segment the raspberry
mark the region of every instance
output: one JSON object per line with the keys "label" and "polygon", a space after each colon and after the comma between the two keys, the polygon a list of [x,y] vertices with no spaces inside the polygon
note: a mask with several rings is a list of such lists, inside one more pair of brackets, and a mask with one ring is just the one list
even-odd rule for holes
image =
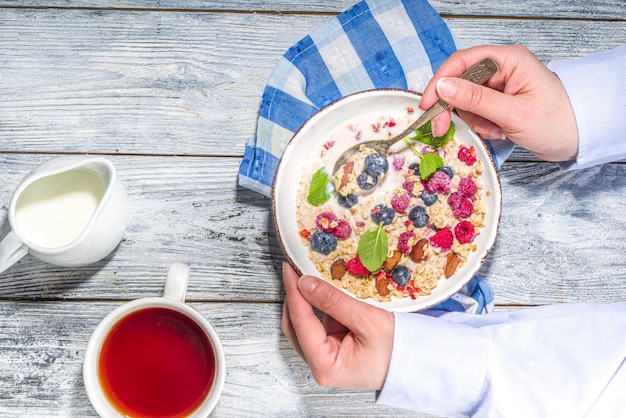
{"label": "raspberry", "polygon": [[416,235],[412,232],[408,231],[401,233],[398,240],[398,248],[401,252],[405,254],[409,254],[411,251],[413,242]]}
{"label": "raspberry", "polygon": [[407,192],[412,194],[414,187],[414,183],[412,180],[408,180],[403,183],[402,188],[407,191]]}
{"label": "raspberry", "polygon": [[472,199],[475,195],[477,191],[477,187],[475,183],[471,178],[467,177],[460,179],[458,190],[462,193],[462,195],[465,197]]}
{"label": "raspberry", "polygon": [[472,201],[467,198],[462,198],[459,208],[453,209],[453,213],[455,217],[461,219],[468,218],[473,213],[473,209],[474,209]]}
{"label": "raspberry", "polygon": [[395,194],[392,198],[391,201],[391,205],[394,210],[398,212],[403,212],[407,209],[410,202],[409,194],[405,193],[400,195]]}
{"label": "raspberry", "polygon": [[347,262],[346,266],[346,270],[351,273],[355,275],[361,276],[370,274],[370,273],[367,269],[361,262],[358,256],[358,255],[352,259]]}
{"label": "raspberry", "polygon": [[450,190],[450,179],[445,172],[441,171],[435,171],[429,178],[425,184],[426,190],[431,193],[437,193],[447,194]]}
{"label": "raspberry", "polygon": [[398,171],[402,170],[403,167],[405,162],[405,157],[401,156],[394,156],[392,162],[393,167],[395,171]]}
{"label": "raspberry", "polygon": [[449,205],[453,210],[457,209],[461,206],[461,202],[464,197],[463,194],[459,191],[450,194],[447,201]]}
{"label": "raspberry", "polygon": [[323,232],[328,233],[332,233],[335,228],[336,228],[337,224],[337,217],[333,213],[329,212],[323,212],[316,216],[316,224],[317,228]]}
{"label": "raspberry", "polygon": [[348,237],[352,234],[352,229],[350,225],[347,221],[343,219],[340,219],[336,222],[338,223],[336,227],[332,232],[335,237],[339,239],[343,239]]}
{"label": "raspberry", "polygon": [[475,236],[475,232],[474,227],[472,223],[468,221],[461,221],[455,226],[454,230],[454,234],[459,243],[463,244],[472,242]]}
{"label": "raspberry", "polygon": [[431,245],[440,248],[442,251],[446,251],[450,250],[453,244],[454,237],[452,231],[448,228],[444,228],[437,231],[429,240]]}
{"label": "raspberry", "polygon": [[469,148],[465,146],[461,146],[459,150],[457,155],[459,159],[460,160],[469,166],[473,165],[476,161],[476,152],[473,146],[469,147]]}

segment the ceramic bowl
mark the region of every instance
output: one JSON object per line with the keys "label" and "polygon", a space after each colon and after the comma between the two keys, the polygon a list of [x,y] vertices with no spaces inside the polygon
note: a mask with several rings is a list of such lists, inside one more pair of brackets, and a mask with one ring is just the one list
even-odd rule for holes
{"label": "ceramic bowl", "polygon": [[[309,257],[308,248],[302,243],[297,222],[298,189],[302,187],[301,178],[304,167],[320,167],[320,155],[324,154],[324,164],[331,169],[336,157],[353,143],[334,143],[332,149],[322,152],[328,137],[337,127],[348,124],[352,120],[368,114],[406,115],[408,107],[415,109],[414,119],[422,113],[418,108],[421,96],[415,92],[393,89],[379,89],[360,92],[346,96],[320,110],[309,119],[295,134],[285,149],[278,166],[272,190],[272,201],[273,218],[279,242],[288,261],[298,273],[322,277]],[[477,158],[482,161],[484,169],[482,176],[484,185],[482,200],[486,206],[486,221],[479,235],[474,239],[477,249],[469,255],[468,260],[448,279],[442,278],[429,296],[395,298],[387,302],[380,302],[370,298],[359,300],[393,311],[411,312],[426,309],[443,301],[458,292],[481,267],[495,241],[501,213],[501,188],[497,171],[491,155],[482,139],[471,130],[454,112],[452,118],[456,126],[455,138],[459,142],[475,148]],[[405,126],[398,126],[398,133]],[[345,293],[354,296],[351,292]]]}

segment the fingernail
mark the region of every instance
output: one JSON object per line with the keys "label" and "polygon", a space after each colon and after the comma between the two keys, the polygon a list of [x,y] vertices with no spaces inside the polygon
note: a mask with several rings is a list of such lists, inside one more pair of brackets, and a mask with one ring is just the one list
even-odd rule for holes
{"label": "fingernail", "polygon": [[306,293],[311,293],[317,287],[318,283],[318,279],[314,277],[310,276],[302,276],[299,280],[298,285],[301,292]]}
{"label": "fingernail", "polygon": [[491,131],[490,138],[488,139],[497,139],[502,140],[506,139],[506,135],[504,134],[502,130],[498,129],[493,129],[495,130]]}
{"label": "fingernail", "polygon": [[443,78],[437,81],[437,90],[440,96],[444,98],[449,98],[453,97],[456,92],[457,88],[457,82],[453,79],[447,78]]}

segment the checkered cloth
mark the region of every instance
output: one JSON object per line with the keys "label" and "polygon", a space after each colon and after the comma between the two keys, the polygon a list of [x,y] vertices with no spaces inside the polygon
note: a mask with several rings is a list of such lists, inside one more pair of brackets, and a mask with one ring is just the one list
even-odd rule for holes
{"label": "checkered cloth", "polygon": [[[239,185],[269,196],[280,156],[294,134],[308,118],[325,106],[348,94],[376,88],[396,88],[423,91],[435,71],[459,46],[446,24],[426,0],[364,0],[331,20],[291,47],[279,60],[266,86],[260,106],[256,138],[248,142],[239,172]],[[493,306],[493,293],[489,285],[476,275],[460,292],[436,308],[477,313],[489,312]],[[512,144],[500,141],[489,145],[498,168],[512,150]]]}

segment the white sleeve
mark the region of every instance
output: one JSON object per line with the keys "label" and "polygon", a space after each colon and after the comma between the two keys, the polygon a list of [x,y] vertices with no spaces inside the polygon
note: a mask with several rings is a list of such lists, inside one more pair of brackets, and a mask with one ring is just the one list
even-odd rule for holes
{"label": "white sleeve", "polygon": [[385,383],[377,398],[379,403],[447,417],[475,416],[479,417],[620,416],[626,409],[626,398],[623,393],[626,386],[626,303],[610,304],[562,304],[477,315],[456,312],[416,314],[396,313],[393,354]]}
{"label": "white sleeve", "polygon": [[579,151],[575,161],[560,163],[561,168],[568,169],[584,168],[622,159],[626,156],[626,44],[614,49],[594,54],[575,60],[551,61],[548,66],[560,79],[567,93],[575,115],[579,138]]}

